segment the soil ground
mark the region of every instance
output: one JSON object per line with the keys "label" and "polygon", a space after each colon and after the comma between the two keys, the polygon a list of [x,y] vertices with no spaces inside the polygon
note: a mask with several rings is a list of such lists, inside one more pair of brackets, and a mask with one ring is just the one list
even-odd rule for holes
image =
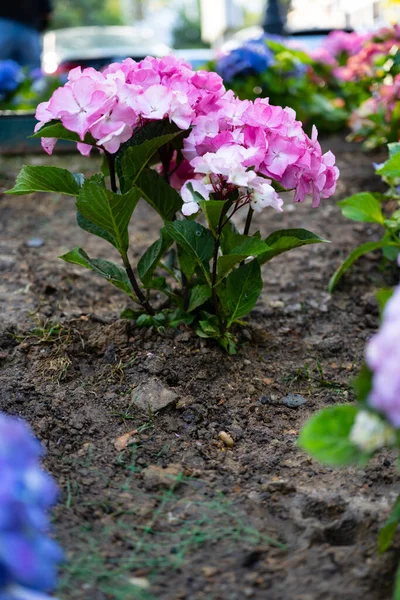
{"label": "soil ground", "polygon": [[[266,266],[264,294],[239,334],[241,345],[237,356],[227,356],[215,345],[195,337],[185,328],[160,333],[152,329],[142,329],[117,317],[126,305],[124,295],[90,273],[56,258],[79,244],[93,256],[111,257],[108,245],[76,228],[74,199],[42,194],[25,197],[0,196],[0,410],[25,417],[47,448],[46,466],[58,480],[62,496],[54,514],[55,534],[68,555],[58,595],[62,600],[240,600],[248,598],[275,600],[389,600],[400,549],[400,540],[382,557],[376,552],[376,535],[398,493],[399,479],[393,455],[381,453],[365,470],[327,468],[316,463],[295,446],[302,423],[320,407],[352,400],[350,379],[358,372],[367,338],[378,328],[378,311],[374,296],[376,288],[396,283],[396,272],[381,267],[379,254],[361,259],[332,296],[327,291],[328,279],[343,257],[358,244],[379,235],[375,227],[344,220],[335,202],[355,192],[380,188],[371,163],[385,158],[381,153],[367,154],[335,135],[323,141],[336,154],[342,175],[335,198],[323,202],[318,210],[288,203],[282,216],[266,210],[256,223],[264,235],[280,227],[305,227],[329,239],[332,243],[305,247],[278,257]],[[10,188],[22,163],[52,164],[91,174],[99,161],[72,156],[4,158],[0,162],[1,189]],[[156,238],[159,223],[143,203],[137,210],[131,232],[136,256]],[[143,383],[162,386],[175,394],[173,404],[156,414],[140,410],[134,403]],[[293,392],[306,400],[301,406],[289,407],[282,401]],[[119,451],[114,443],[125,433],[133,432],[126,447]],[[218,437],[222,430],[231,435],[235,445],[228,449]],[[31,238],[42,238],[45,244],[34,249],[26,245]]]}

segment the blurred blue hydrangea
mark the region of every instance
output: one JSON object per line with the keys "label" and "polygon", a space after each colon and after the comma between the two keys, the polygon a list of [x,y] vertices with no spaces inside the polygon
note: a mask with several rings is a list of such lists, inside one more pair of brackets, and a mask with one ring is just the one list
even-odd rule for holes
{"label": "blurred blue hydrangea", "polygon": [[49,528],[48,509],[55,503],[57,496],[57,488],[52,478],[40,468],[40,459],[43,454],[43,449],[40,443],[34,436],[24,421],[0,413],[0,596],[0,600],[47,600],[46,592],[54,588],[57,580],[57,566],[64,556],[59,546],[48,537]]}
{"label": "blurred blue hydrangea", "polygon": [[9,94],[15,91],[18,87],[24,77],[22,67],[18,63],[13,60],[9,59],[0,61],[0,98],[4,97]]}
{"label": "blurred blue hydrangea", "polygon": [[295,77],[299,78],[304,76],[308,69],[308,65],[305,64],[298,60],[297,60],[293,62],[293,67],[286,75],[291,77]]}
{"label": "blurred blue hydrangea", "polygon": [[239,75],[243,76],[252,73],[261,73],[267,70],[275,61],[273,53],[266,44],[266,37],[261,37],[260,39],[248,41],[241,46],[232,50],[229,54],[222,56],[217,62],[217,71],[227,83],[231,82],[233,78]]}

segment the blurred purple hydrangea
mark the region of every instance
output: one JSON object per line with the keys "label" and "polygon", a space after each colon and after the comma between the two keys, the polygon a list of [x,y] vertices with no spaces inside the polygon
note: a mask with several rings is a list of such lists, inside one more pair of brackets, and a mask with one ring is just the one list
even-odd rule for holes
{"label": "blurred purple hydrangea", "polygon": [[261,73],[267,70],[275,61],[273,53],[266,44],[266,37],[255,40],[251,40],[220,58],[217,62],[217,71],[225,81],[229,83],[238,75],[243,76],[252,73]]}
{"label": "blurred purple hydrangea", "polygon": [[0,99],[13,92],[17,89],[24,77],[22,68],[16,61],[10,59],[6,60],[0,60]]}
{"label": "blurred purple hydrangea", "polygon": [[0,600],[47,600],[46,592],[55,588],[57,577],[57,566],[63,558],[63,554],[57,543],[48,537],[49,527],[48,510],[55,502],[57,495],[57,488],[52,478],[40,468],[40,459],[43,454],[43,448],[24,421],[0,413],[0,596]]}
{"label": "blurred purple hydrangea", "polygon": [[368,401],[371,406],[384,414],[391,424],[398,428],[400,427],[400,286],[398,286],[393,295],[387,303],[384,311],[382,324],[378,333],[373,336],[368,344],[366,351],[367,364],[373,373],[372,389]]}

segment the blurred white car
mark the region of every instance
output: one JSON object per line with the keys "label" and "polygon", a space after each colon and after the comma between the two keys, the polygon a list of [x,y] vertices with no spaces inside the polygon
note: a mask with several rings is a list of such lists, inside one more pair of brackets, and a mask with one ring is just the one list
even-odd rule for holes
{"label": "blurred white car", "polygon": [[138,61],[148,55],[160,57],[170,54],[171,50],[168,46],[154,39],[154,32],[149,28],[126,26],[89,26],[87,27],[75,27],[49,31],[44,35],[43,42],[42,69],[46,74],[62,74],[77,66],[90,67],[100,69],[111,63],[130,57]]}

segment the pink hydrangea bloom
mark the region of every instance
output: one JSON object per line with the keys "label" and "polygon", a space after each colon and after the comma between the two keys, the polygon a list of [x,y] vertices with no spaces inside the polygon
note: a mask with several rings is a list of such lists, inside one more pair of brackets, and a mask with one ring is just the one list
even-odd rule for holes
{"label": "pink hydrangea bloom", "polygon": [[350,56],[345,66],[341,66],[334,69],[333,74],[340,80],[345,81],[358,81],[370,78],[374,78],[376,74],[378,58],[387,56],[393,45],[393,41],[391,40],[380,42],[373,42],[369,41],[366,45],[361,48],[360,51]]}
{"label": "pink hydrangea bloom", "polygon": [[[138,63],[130,59],[112,64],[101,73],[93,69],[74,68],[70,73],[66,84],[55,91],[49,102],[39,105],[36,114],[39,121],[36,130],[53,119],[60,120],[66,128],[78,134],[80,141],[78,148],[82,154],[89,154],[91,146],[84,141],[88,133],[101,150],[113,154],[145,124],[152,121],[167,119],[181,129],[191,133],[185,138],[183,152],[186,161],[176,166],[177,157],[173,155],[169,168],[173,171],[171,183],[177,190],[183,186],[184,214],[192,214],[196,208],[196,202],[185,182],[189,180],[196,191],[205,198],[226,199],[239,194],[239,205],[250,204],[257,213],[267,205],[282,211],[282,201],[271,185],[271,179],[294,191],[294,201],[303,201],[306,195],[312,195],[314,206],[334,192],[338,173],[332,153],[322,155],[315,128],[310,140],[292,109],[269,105],[268,99],[258,99],[253,102],[238,99],[231,91],[226,91],[218,74],[204,71],[194,72],[187,63],[169,56],[161,59],[148,57]],[[42,146],[51,154],[56,140],[43,137]]]}
{"label": "pink hydrangea bloom", "polygon": [[317,62],[322,63],[331,67],[338,67],[338,63],[336,59],[327,48],[321,46],[310,53],[311,57]]}
{"label": "pink hydrangea bloom", "polygon": [[326,37],[322,47],[333,57],[338,57],[343,53],[352,56],[358,53],[361,49],[366,41],[370,38],[370,34],[359,34],[356,32],[349,33],[341,30],[333,31]]}
{"label": "pink hydrangea bloom", "polygon": [[372,96],[362,103],[359,108],[352,113],[349,120],[349,124],[354,134],[365,128],[372,131],[376,126],[376,122],[370,118],[374,115],[379,114],[384,114],[384,122],[390,125],[393,118],[393,125],[396,125],[396,114],[395,109],[399,106],[400,100],[400,74],[395,76],[392,83],[379,86]]}
{"label": "pink hydrangea bloom", "polygon": [[[254,103],[233,98],[228,91],[220,100],[221,108],[205,117],[201,116],[195,119],[191,133],[185,140],[183,154],[197,173],[202,174],[204,183],[210,176],[214,185],[214,196],[221,197],[221,185],[225,183],[228,191],[233,186],[247,189],[248,201],[252,198],[259,198],[254,181],[258,182],[261,176],[268,185],[272,178],[286,188],[295,190],[294,201],[303,201],[306,195],[312,195],[314,207],[318,206],[321,198],[329,197],[334,193],[339,173],[332,153],[323,154],[317,139],[317,131],[314,127],[311,140],[305,133],[293,110],[270,105],[267,99],[257,99]],[[273,195],[269,204],[280,211],[282,204],[277,195]],[[231,102],[228,111],[225,103],[228,98]],[[263,203],[255,204],[257,212]]]}
{"label": "pink hydrangea bloom", "polygon": [[368,402],[372,407],[382,412],[395,427],[400,427],[400,285],[385,307],[382,324],[379,332],[372,337],[366,349],[366,357],[367,363],[373,373],[373,382],[372,389]]}
{"label": "pink hydrangea bloom", "polygon": [[[211,110],[219,108],[219,99],[226,93],[222,80],[217,74],[204,71],[194,72],[188,64],[173,57],[159,59],[148,57],[138,63],[129,58],[120,63],[113,63],[101,73],[92,68],[82,69],[78,67],[70,72],[67,83],[54,92],[49,102],[40,104],[37,109],[36,116],[39,121],[35,131],[53,119],[60,120],[67,129],[78,134],[82,143],[89,132],[100,148],[112,153],[117,152],[121,144],[129,139],[136,128],[143,125],[147,122],[167,118],[181,129],[188,130],[196,117],[205,115]],[[55,144],[47,140],[42,144],[47,153],[51,153]],[[79,145],[79,150],[88,153],[86,146]]]}

